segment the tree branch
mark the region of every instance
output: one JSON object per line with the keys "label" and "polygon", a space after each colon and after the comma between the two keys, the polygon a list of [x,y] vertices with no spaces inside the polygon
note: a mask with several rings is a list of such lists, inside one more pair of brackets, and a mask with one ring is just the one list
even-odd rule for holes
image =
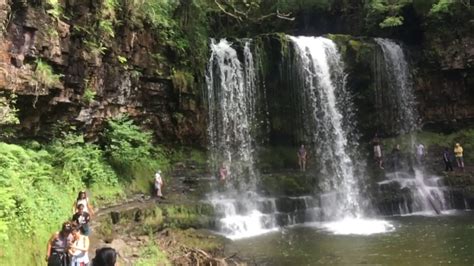
{"label": "tree branch", "polygon": [[214,1],[221,11],[230,16],[238,20],[238,21],[242,21],[242,18],[236,15],[231,13],[226,10],[225,9],[217,0],[214,0]]}
{"label": "tree branch", "polygon": [[280,13],[277,9],[277,11],[276,13],[272,13],[264,15],[257,19],[257,21],[260,21],[266,19],[270,17],[275,16],[280,19],[282,19],[290,21],[294,21],[295,19],[294,17],[290,17],[291,15],[291,13],[284,14]]}

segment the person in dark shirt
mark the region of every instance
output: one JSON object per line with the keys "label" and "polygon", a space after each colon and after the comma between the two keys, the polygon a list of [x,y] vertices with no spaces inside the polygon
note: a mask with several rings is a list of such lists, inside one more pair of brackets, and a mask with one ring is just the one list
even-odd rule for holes
{"label": "person in dark shirt", "polygon": [[77,207],[78,211],[73,215],[72,220],[72,221],[76,222],[81,231],[82,234],[86,236],[88,236],[90,231],[89,229],[89,225],[88,224],[90,220],[90,216],[89,213],[85,212],[84,211],[84,205],[80,204]]}
{"label": "person in dark shirt", "polygon": [[67,252],[72,242],[72,237],[71,233],[72,229],[72,225],[70,221],[67,221],[63,223],[61,231],[54,233],[51,237],[48,242],[47,249],[46,258],[45,258],[48,266],[70,266],[70,259]]}
{"label": "person in dark shirt", "polygon": [[445,171],[453,171],[452,160],[451,158],[452,156],[449,151],[446,147],[443,153],[443,160],[445,164]]}

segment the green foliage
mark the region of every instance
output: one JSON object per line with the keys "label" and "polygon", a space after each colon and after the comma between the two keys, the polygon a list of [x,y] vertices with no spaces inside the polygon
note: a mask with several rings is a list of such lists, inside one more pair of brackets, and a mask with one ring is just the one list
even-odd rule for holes
{"label": "green foliage", "polygon": [[0,125],[18,124],[19,120],[17,114],[18,110],[15,106],[16,100],[16,96],[17,95],[13,94],[9,96],[0,96]]}
{"label": "green foliage", "polygon": [[117,60],[122,64],[126,64],[127,62],[127,58],[123,56],[119,56],[121,55],[117,56]]}
{"label": "green foliage", "polygon": [[434,3],[431,8],[428,14],[429,17],[437,19],[442,19],[444,16],[449,15],[453,15],[457,12],[461,13],[460,10],[468,10],[472,8],[469,0],[437,0],[437,3]]}
{"label": "green foliage", "polygon": [[146,0],[135,0],[135,5],[139,5],[137,12],[141,15],[154,27],[161,29],[172,29],[175,27],[174,23],[177,23],[172,19],[173,12],[177,7],[180,1],[172,0],[150,1]]}
{"label": "green foliage", "polygon": [[141,129],[136,125],[127,116],[123,116],[108,121],[108,125],[104,133],[107,157],[110,163],[123,179],[130,181],[135,180],[137,185],[136,189],[148,192],[150,184],[149,180],[152,180],[154,172],[158,169],[167,170],[170,164],[163,148],[152,145],[152,134]]}
{"label": "green foliage", "polygon": [[179,0],[132,0],[128,2],[127,8],[130,14],[127,18],[131,24],[137,27],[146,27],[152,29],[159,43],[165,44],[171,53],[165,57],[161,56],[166,52],[166,48],[159,51],[154,51],[153,54],[160,55],[156,60],[161,62],[165,60],[170,61],[177,62],[176,66],[199,69],[205,65],[207,56],[208,27],[206,14],[207,8],[207,1],[203,0],[177,1]]}
{"label": "green foliage", "polygon": [[[24,147],[0,142],[0,251],[0,265],[40,265],[45,243],[53,232],[58,230],[61,223],[70,218],[72,204],[79,190],[87,188],[94,203],[108,202],[124,195],[124,185],[144,183],[143,188],[150,187],[154,172],[158,167],[164,170],[168,168],[169,162],[162,148],[153,146],[151,142],[151,133],[143,131],[126,118],[120,118],[110,121],[105,135],[107,142],[105,151],[95,144],[84,142],[84,136],[60,133],[53,143],[44,146],[36,142],[28,142]],[[155,222],[162,222],[161,210],[156,213]],[[19,256],[26,249],[31,256]],[[124,177],[137,178],[137,180],[123,179]],[[122,179],[126,183],[119,183]],[[21,245],[23,249],[16,249]]]}
{"label": "green foliage", "polygon": [[97,57],[101,55],[104,55],[107,50],[107,47],[104,46],[103,42],[99,41],[91,40],[83,40],[83,42],[85,46],[91,54]]}
{"label": "green foliage", "polygon": [[104,39],[109,40],[114,39],[115,35],[114,25],[118,23],[116,12],[119,8],[119,4],[118,0],[103,0],[102,6],[99,18],[98,29],[98,36],[100,40]]}
{"label": "green foliage", "polygon": [[86,88],[83,95],[83,100],[86,104],[90,104],[94,99],[96,95],[96,92],[89,88]]}
{"label": "green foliage", "polygon": [[194,83],[194,77],[190,72],[178,70],[173,70],[173,75],[172,73],[171,79],[173,83],[174,88],[178,89],[181,92],[189,92],[189,90],[193,87]]}
{"label": "green foliage", "polygon": [[92,88],[89,80],[85,80],[85,89],[83,94],[82,99],[86,104],[90,104],[93,100],[94,101],[96,94],[97,94],[95,90]]}
{"label": "green foliage", "polygon": [[93,191],[101,192],[96,194],[94,198],[104,200],[114,198],[120,190],[118,182],[118,178],[111,166],[107,164],[102,150],[96,145],[88,143],[84,143],[81,136],[69,135],[61,144],[59,149],[55,149],[55,158],[62,158],[54,163],[60,171],[60,175],[59,179],[64,183],[70,184],[76,182],[75,187],[89,187]]}
{"label": "green foliage", "polygon": [[36,68],[34,73],[34,77],[33,77],[35,85],[38,85],[43,86],[48,88],[58,86],[61,84],[60,77],[61,79],[62,75],[56,74],[54,72],[53,68],[46,62],[41,59],[38,58],[35,62],[36,64]]}
{"label": "green foliage", "polygon": [[365,8],[367,15],[366,19],[369,29],[373,24],[377,24],[381,28],[394,27],[403,25],[403,21],[404,19],[401,12],[404,7],[412,4],[413,0],[367,0],[365,3]]}
{"label": "green foliage", "polygon": [[112,21],[108,20],[103,20],[99,22],[99,29],[102,34],[106,37],[113,38],[115,37],[115,32],[113,26]]}
{"label": "green foliage", "polygon": [[430,10],[429,14],[433,16],[436,15],[443,13],[448,14],[451,12],[450,7],[454,2],[453,0],[439,0],[438,3],[434,4]]}
{"label": "green foliage", "polygon": [[46,0],[47,6],[46,12],[53,17],[58,20],[62,17],[64,12],[60,2],[59,0]]}
{"label": "green foliage", "polygon": [[57,228],[60,223],[69,217],[73,198],[73,183],[60,183],[56,178],[56,173],[52,162],[54,158],[51,154],[44,150],[35,151],[15,145],[0,143],[0,248],[4,253],[2,260],[8,265],[31,265],[31,257],[25,256],[16,256],[18,241],[22,241],[23,248],[29,249],[32,244],[45,243],[50,233]]}
{"label": "green foliage", "polygon": [[388,16],[390,17],[386,17],[384,21],[379,24],[380,27],[382,28],[399,26],[403,24],[403,22],[404,18],[401,16]]}

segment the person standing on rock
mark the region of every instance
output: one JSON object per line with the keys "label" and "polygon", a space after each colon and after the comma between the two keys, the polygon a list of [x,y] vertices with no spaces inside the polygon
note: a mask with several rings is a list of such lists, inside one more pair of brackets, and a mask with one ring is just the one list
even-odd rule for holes
{"label": "person standing on rock", "polygon": [[374,159],[376,163],[380,169],[384,169],[383,164],[382,153],[381,146],[381,142],[376,133],[372,141],[374,157]]}
{"label": "person standing on rock", "polygon": [[451,155],[448,149],[449,148],[445,148],[443,154],[443,160],[445,164],[445,171],[453,171],[453,168],[451,159]]}
{"label": "person standing on rock", "polygon": [[463,150],[462,146],[458,143],[455,144],[454,152],[458,168],[461,168],[462,171],[464,171],[463,151]]}
{"label": "person standing on rock", "polygon": [[77,223],[77,226],[80,230],[83,235],[88,236],[90,231],[89,228],[90,215],[86,212],[84,212],[84,206],[81,204],[80,203],[77,207],[78,211],[73,215],[72,220],[73,221]]}
{"label": "person standing on rock", "polygon": [[221,182],[225,182],[228,177],[229,173],[229,172],[225,163],[223,162],[222,161],[221,167],[219,169],[219,179]]}
{"label": "person standing on rock", "polygon": [[88,266],[89,262],[88,250],[89,248],[89,240],[88,236],[84,235],[81,234],[81,231],[79,227],[73,227],[72,232],[73,241],[69,250],[69,253],[71,257],[71,266]]}
{"label": "person standing on rock", "polygon": [[421,143],[419,143],[416,147],[416,156],[418,164],[420,164],[420,165],[424,162],[424,158],[426,154],[425,146]]}
{"label": "person standing on rock", "polygon": [[298,162],[300,170],[304,172],[306,168],[307,152],[304,145],[302,144],[298,150],[297,154],[298,160]]}
{"label": "person standing on rock", "polygon": [[155,175],[154,184],[156,193],[156,197],[163,199],[164,198],[162,192],[162,188],[164,184],[163,178],[162,178],[161,174],[161,170],[158,170]]}

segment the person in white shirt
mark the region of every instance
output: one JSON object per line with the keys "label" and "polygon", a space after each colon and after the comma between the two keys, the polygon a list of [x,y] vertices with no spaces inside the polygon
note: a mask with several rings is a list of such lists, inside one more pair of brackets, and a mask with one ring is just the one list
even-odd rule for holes
{"label": "person in white shirt", "polygon": [[419,143],[416,147],[416,153],[417,161],[420,165],[424,160],[424,157],[426,153],[425,148],[425,146],[423,144]]}
{"label": "person in white shirt", "polygon": [[73,204],[73,214],[75,214],[78,210],[78,206],[82,204],[84,207],[83,211],[88,213],[92,216],[91,217],[94,215],[94,211],[93,207],[90,202],[88,197],[86,191],[80,191],[76,200]]}
{"label": "person in white shirt", "polygon": [[89,250],[89,238],[86,236],[81,234],[80,229],[77,227],[73,227],[72,231],[73,241],[71,247],[70,245],[69,253],[71,256],[71,266],[87,266],[89,263],[88,248]]}
{"label": "person in white shirt", "polygon": [[158,170],[155,175],[155,177],[154,184],[156,192],[156,196],[163,199],[162,188],[164,184],[163,179],[161,175],[161,170]]}

